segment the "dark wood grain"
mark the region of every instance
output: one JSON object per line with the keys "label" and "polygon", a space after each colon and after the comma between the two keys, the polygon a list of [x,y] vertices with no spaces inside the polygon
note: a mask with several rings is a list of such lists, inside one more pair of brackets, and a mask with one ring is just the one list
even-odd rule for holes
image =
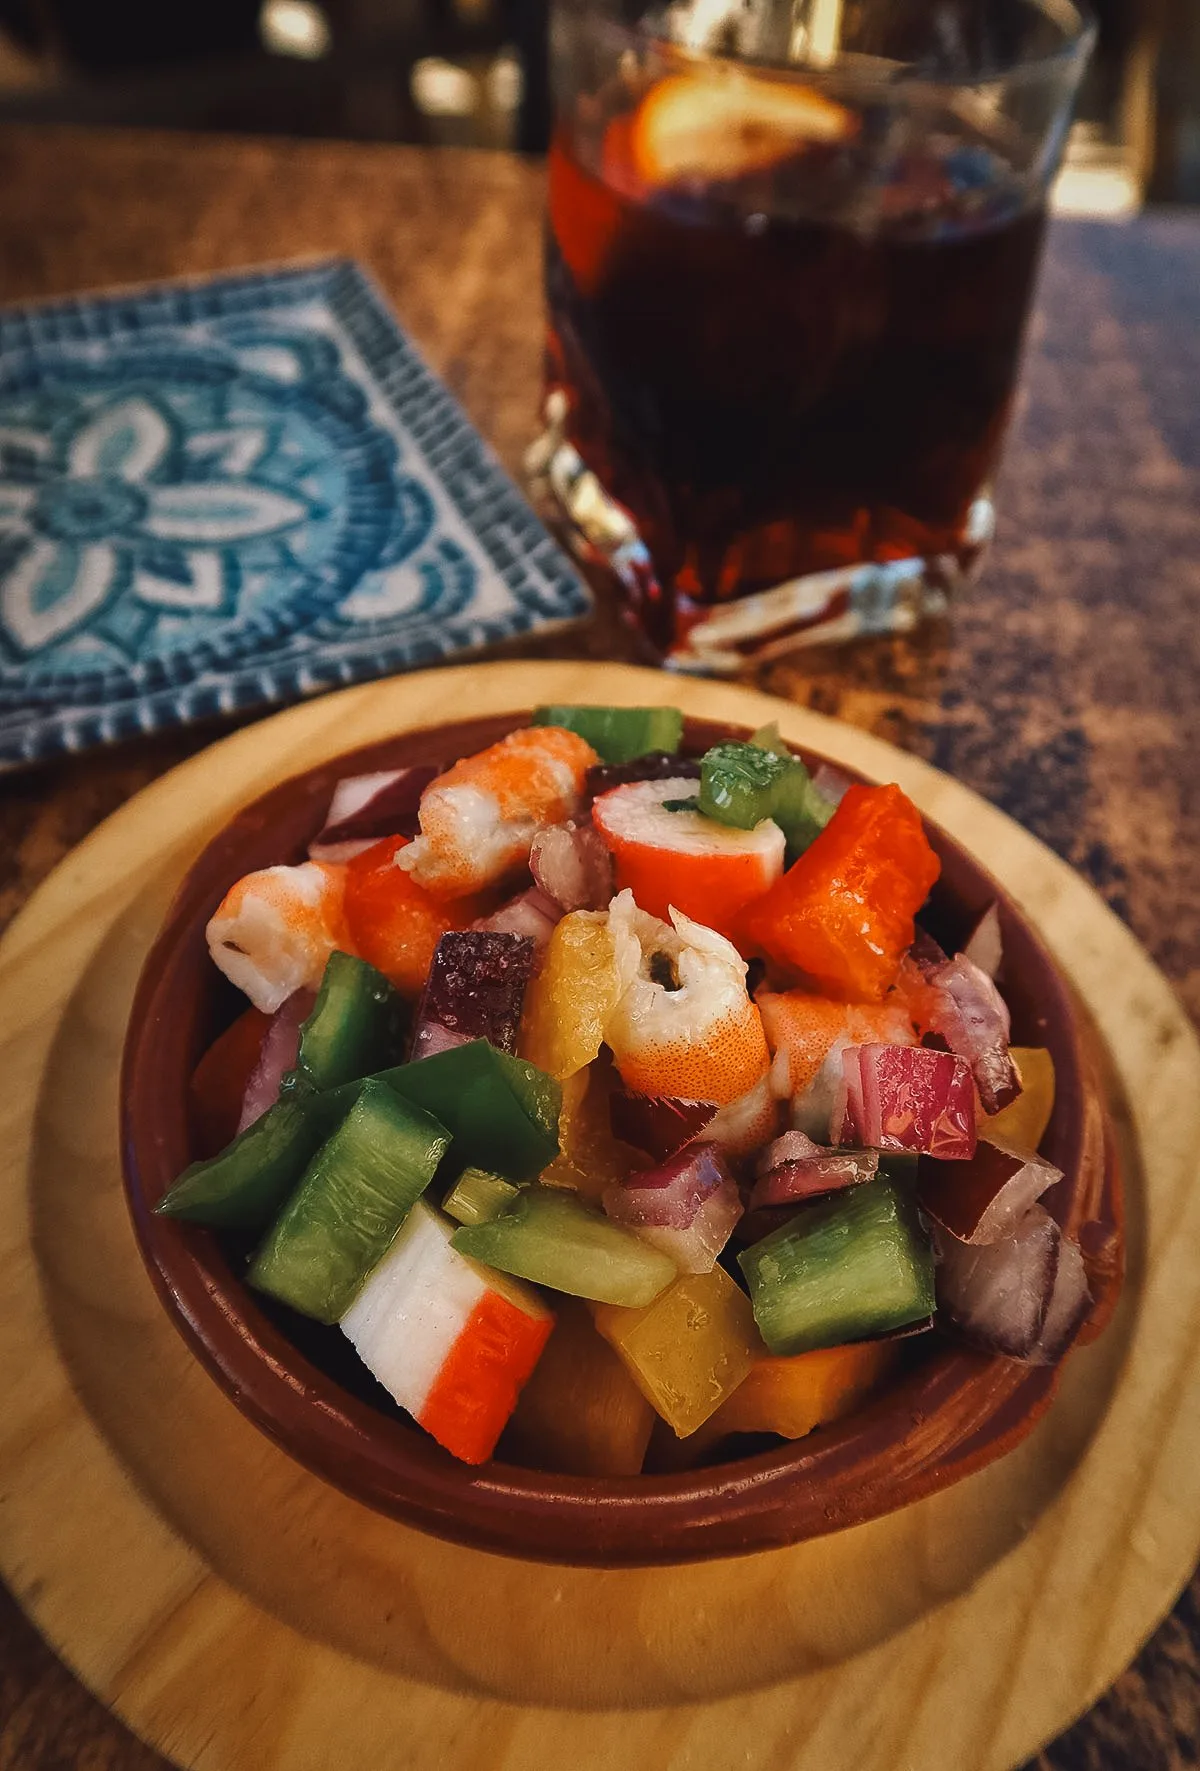
{"label": "dark wood grain", "polygon": [[[849,652],[799,654],[763,673],[761,686],[856,723],[930,758],[1014,815],[1088,876],[1151,951],[1195,1015],[1200,1014],[1200,771],[1196,770],[1200,648],[1200,221],[1165,215],[1121,227],[1062,222],[1052,231],[1017,423],[1000,482],[1001,537],[980,583],[947,623],[912,642],[875,641]],[[315,254],[353,254],[372,270],[421,347],[514,472],[533,431],[540,348],[541,170],[508,157],[386,148],[11,128],[0,132],[0,300],[17,300]],[[1183,1771],[1200,1763],[1200,1582],[1195,1583],[1135,1663],[1091,1713],[1042,1753],[1035,1771]],[[214,729],[162,737],[0,781],[0,925],[88,830],[155,775],[209,741]],[[166,1763],[139,1745],[86,1694],[0,1591],[0,1769],[143,1771]],[[568,639],[521,648],[525,654],[639,658],[638,648],[606,599],[594,624]]]}

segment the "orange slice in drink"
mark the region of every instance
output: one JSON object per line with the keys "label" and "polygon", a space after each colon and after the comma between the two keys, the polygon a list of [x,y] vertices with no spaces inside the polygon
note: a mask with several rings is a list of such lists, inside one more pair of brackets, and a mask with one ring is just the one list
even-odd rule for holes
{"label": "orange slice in drink", "polygon": [[647,185],[663,187],[684,178],[727,179],[771,167],[810,143],[832,143],[847,139],[856,127],[852,112],[807,86],[765,79],[733,69],[696,71],[669,76],[653,86],[643,99],[634,118],[632,153],[636,172]]}

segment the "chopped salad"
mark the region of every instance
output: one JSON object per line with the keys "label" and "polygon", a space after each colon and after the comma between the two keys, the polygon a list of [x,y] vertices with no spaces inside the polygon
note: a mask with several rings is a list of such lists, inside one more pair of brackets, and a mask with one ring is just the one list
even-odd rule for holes
{"label": "chopped salad", "polygon": [[656,1468],[719,1456],[743,1433],[793,1439],[848,1413],[888,1377],[908,1336],[944,1330],[1009,1359],[1051,1363],[1068,1347],[1090,1306],[1083,1257],[1043,1202],[1062,1174],[1037,1153],[1054,1103],[1054,1068],[1047,1050],[1010,1048],[999,915],[989,909],[960,953],[946,954],[917,920],[940,870],[917,810],[896,785],[853,785],[826,765],[812,774],[771,728],[688,757],[678,710],[558,706],[470,757],[342,779],[306,861],[249,873],[234,883],[207,925],[211,958],[249,1003],[199,1062],[191,1095],[202,1154],[165,1194],[158,1212],[238,1234],[250,1286],[341,1334],[392,1399],[454,1456],[476,1465],[493,1456],[579,1474],[637,1475],[654,1439]]}

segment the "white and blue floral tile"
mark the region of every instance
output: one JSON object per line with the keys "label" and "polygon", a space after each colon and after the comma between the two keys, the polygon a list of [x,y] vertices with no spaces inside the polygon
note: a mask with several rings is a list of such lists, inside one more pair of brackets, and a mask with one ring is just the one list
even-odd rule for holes
{"label": "white and blue floral tile", "polygon": [[338,262],[0,312],[0,767],[418,666],[586,616],[591,603],[584,585],[448,393],[406,340],[378,293],[355,264]]}

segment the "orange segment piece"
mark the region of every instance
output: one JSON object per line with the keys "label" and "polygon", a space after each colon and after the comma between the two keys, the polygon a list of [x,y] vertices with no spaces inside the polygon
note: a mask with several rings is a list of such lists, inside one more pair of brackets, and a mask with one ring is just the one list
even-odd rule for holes
{"label": "orange segment piece", "polygon": [[1053,1058],[1047,1049],[1011,1047],[1010,1054],[1022,1084],[1022,1093],[1011,1103],[996,1114],[981,1121],[989,1141],[998,1140],[1016,1150],[1036,1152],[1048,1126],[1055,1100],[1056,1082]]}
{"label": "orange segment piece", "polygon": [[553,930],[540,970],[527,992],[519,1044],[520,1055],[559,1080],[565,1080],[592,1062],[601,1050],[607,1024],[622,991],[614,943],[605,914],[578,910],[562,918]]}
{"label": "orange segment piece", "polygon": [[632,148],[635,171],[649,186],[665,186],[684,178],[727,179],[774,166],[810,143],[830,143],[847,139],[857,127],[852,112],[810,87],[781,80],[768,80],[734,69],[712,69],[672,75],[655,84],[642,100],[634,119]]}
{"label": "orange segment piece", "polygon": [[621,1362],[596,1329],[586,1306],[572,1297],[555,1299],[557,1321],[543,1354],[522,1392],[500,1448],[500,1456],[540,1469],[578,1475],[627,1476],[639,1474],[656,1414]]}
{"label": "orange segment piece", "polygon": [[793,1440],[852,1412],[893,1368],[899,1355],[895,1341],[869,1341],[813,1351],[786,1357],[764,1357],[753,1366],[743,1382],[707,1423],[710,1434],[772,1431]]}
{"label": "orange segment piece", "polygon": [[539,1177],[541,1185],[569,1189],[594,1202],[599,1202],[606,1187],[624,1181],[635,1169],[645,1166],[645,1155],[612,1135],[609,1111],[612,1071],[606,1059],[575,1073],[563,1082],[559,1127],[560,1152]]}
{"label": "orange segment piece", "polygon": [[382,972],[405,997],[416,998],[422,990],[441,934],[466,928],[483,912],[480,899],[472,897],[449,900],[435,897],[394,864],[396,855],[409,840],[402,837],[386,838],[352,859],[346,867],[345,913],[354,951]]}

